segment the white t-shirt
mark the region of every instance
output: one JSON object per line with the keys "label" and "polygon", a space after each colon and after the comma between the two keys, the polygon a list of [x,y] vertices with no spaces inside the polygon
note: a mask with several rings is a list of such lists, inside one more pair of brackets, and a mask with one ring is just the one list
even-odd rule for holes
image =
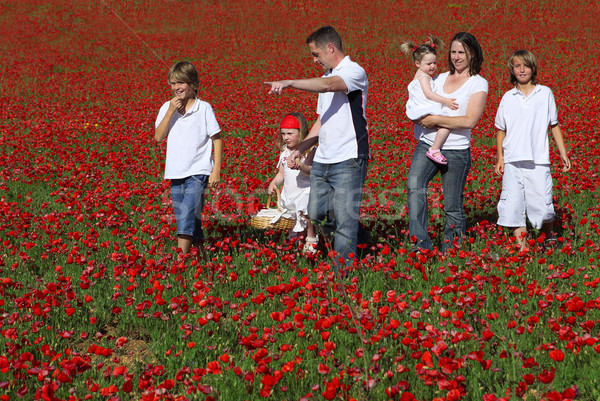
{"label": "white t-shirt", "polygon": [[[434,87],[437,94],[447,98],[454,98],[460,107],[455,110],[448,109],[447,116],[465,116],[467,108],[471,95],[480,92],[488,93],[488,81],[478,75],[473,75],[458,89],[451,93],[446,93],[443,88],[446,80],[449,75],[449,71],[436,76]],[[456,150],[467,149],[470,147],[471,133],[471,129],[453,129],[441,150]],[[437,130],[424,128],[415,123],[414,128],[415,138],[422,140],[432,146],[436,135]]]}
{"label": "white t-shirt", "polygon": [[557,109],[552,91],[547,86],[537,85],[527,97],[521,92],[515,88],[504,94],[498,107],[495,121],[495,125],[498,129],[506,132],[506,136],[502,144],[504,161],[506,163],[518,161],[532,161],[536,164],[550,164],[548,130],[548,125],[556,125],[558,121]]}
{"label": "white t-shirt", "polygon": [[324,77],[338,76],[343,79],[347,87],[347,92],[333,92],[321,93],[318,98],[317,113],[320,117],[321,125],[319,133],[319,144],[313,161],[321,163],[332,164],[355,158],[369,158],[368,130],[365,112],[369,84],[365,70],[347,56],[335,68],[327,72]]}
{"label": "white t-shirt", "polygon": [[[212,137],[221,131],[215,115],[210,104],[196,98],[192,108],[183,115],[176,111],[171,119],[167,139],[167,147],[164,179],[177,179],[199,174],[210,175],[213,169],[212,146]],[[166,101],[160,109],[155,124],[156,128],[166,115],[170,102]]]}

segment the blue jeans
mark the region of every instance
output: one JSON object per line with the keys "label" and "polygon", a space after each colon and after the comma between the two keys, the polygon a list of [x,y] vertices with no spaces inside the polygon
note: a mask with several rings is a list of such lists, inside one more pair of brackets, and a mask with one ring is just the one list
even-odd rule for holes
{"label": "blue jeans", "polygon": [[201,216],[204,203],[205,190],[208,184],[209,176],[200,174],[180,179],[171,179],[172,186],[171,190],[173,205],[177,223],[177,234],[191,236],[194,242],[204,237],[201,225]]}
{"label": "blue jeans", "polygon": [[432,249],[432,243],[427,232],[428,216],[427,194],[429,183],[438,172],[441,174],[446,221],[444,233],[444,242],[441,247],[443,251],[450,247],[452,242],[456,237],[460,238],[466,233],[466,221],[463,202],[464,191],[467,175],[471,165],[471,154],[470,149],[458,150],[441,150],[448,161],[448,165],[437,164],[425,156],[430,146],[423,141],[419,141],[414,151],[407,182],[408,190],[409,225],[409,234],[411,238],[415,236],[417,240],[416,244],[419,248]]}
{"label": "blue jeans", "polygon": [[310,178],[310,192],[308,208],[309,217],[314,221],[316,228],[322,227],[325,234],[330,236],[334,231],[334,249],[338,258],[343,257],[347,263],[351,261],[350,254],[356,255],[358,238],[360,210],[362,199],[363,186],[366,174],[368,161],[363,158],[354,158],[342,162],[331,164],[313,163]]}

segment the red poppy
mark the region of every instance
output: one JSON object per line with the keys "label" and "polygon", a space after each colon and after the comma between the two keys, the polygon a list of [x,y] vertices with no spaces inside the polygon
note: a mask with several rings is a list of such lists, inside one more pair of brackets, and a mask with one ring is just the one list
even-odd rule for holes
{"label": "red poppy", "polygon": [[538,374],[538,380],[539,380],[543,383],[547,384],[551,383],[554,379],[555,375],[554,374],[554,367],[551,367],[551,370],[543,370],[542,373]]}
{"label": "red poppy", "polygon": [[549,352],[549,356],[554,360],[558,362],[559,362],[563,361],[564,357],[565,356],[563,351],[559,350],[553,350]]}

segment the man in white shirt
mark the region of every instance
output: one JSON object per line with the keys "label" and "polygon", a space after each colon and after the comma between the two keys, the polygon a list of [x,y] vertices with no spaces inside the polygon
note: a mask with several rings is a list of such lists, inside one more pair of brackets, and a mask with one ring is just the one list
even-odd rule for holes
{"label": "man in white shirt", "polygon": [[336,253],[335,266],[338,262],[349,263],[356,257],[356,246],[358,241],[359,219],[363,188],[369,156],[368,128],[365,113],[368,88],[368,80],[364,69],[344,54],[341,37],[333,27],[325,26],[312,33],[306,41],[314,61],[327,71],[322,77],[296,80],[286,80],[264,83],[271,87],[269,93],[280,94],[283,89],[290,87],[306,91],[319,93],[317,109],[318,117],[305,140],[297,146],[297,151],[289,157],[292,161],[318,141],[319,145],[316,152],[311,173],[311,189],[308,208],[309,217],[328,234],[334,231],[334,249]]}

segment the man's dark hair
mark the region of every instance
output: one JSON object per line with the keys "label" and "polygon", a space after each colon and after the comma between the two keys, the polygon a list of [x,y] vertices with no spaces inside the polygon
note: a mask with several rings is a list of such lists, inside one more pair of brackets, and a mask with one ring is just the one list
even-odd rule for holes
{"label": "man's dark hair", "polygon": [[342,39],[338,32],[331,26],[325,26],[318,29],[308,36],[306,40],[306,44],[315,43],[316,46],[320,48],[327,45],[327,44],[332,43],[336,49],[343,53]]}

